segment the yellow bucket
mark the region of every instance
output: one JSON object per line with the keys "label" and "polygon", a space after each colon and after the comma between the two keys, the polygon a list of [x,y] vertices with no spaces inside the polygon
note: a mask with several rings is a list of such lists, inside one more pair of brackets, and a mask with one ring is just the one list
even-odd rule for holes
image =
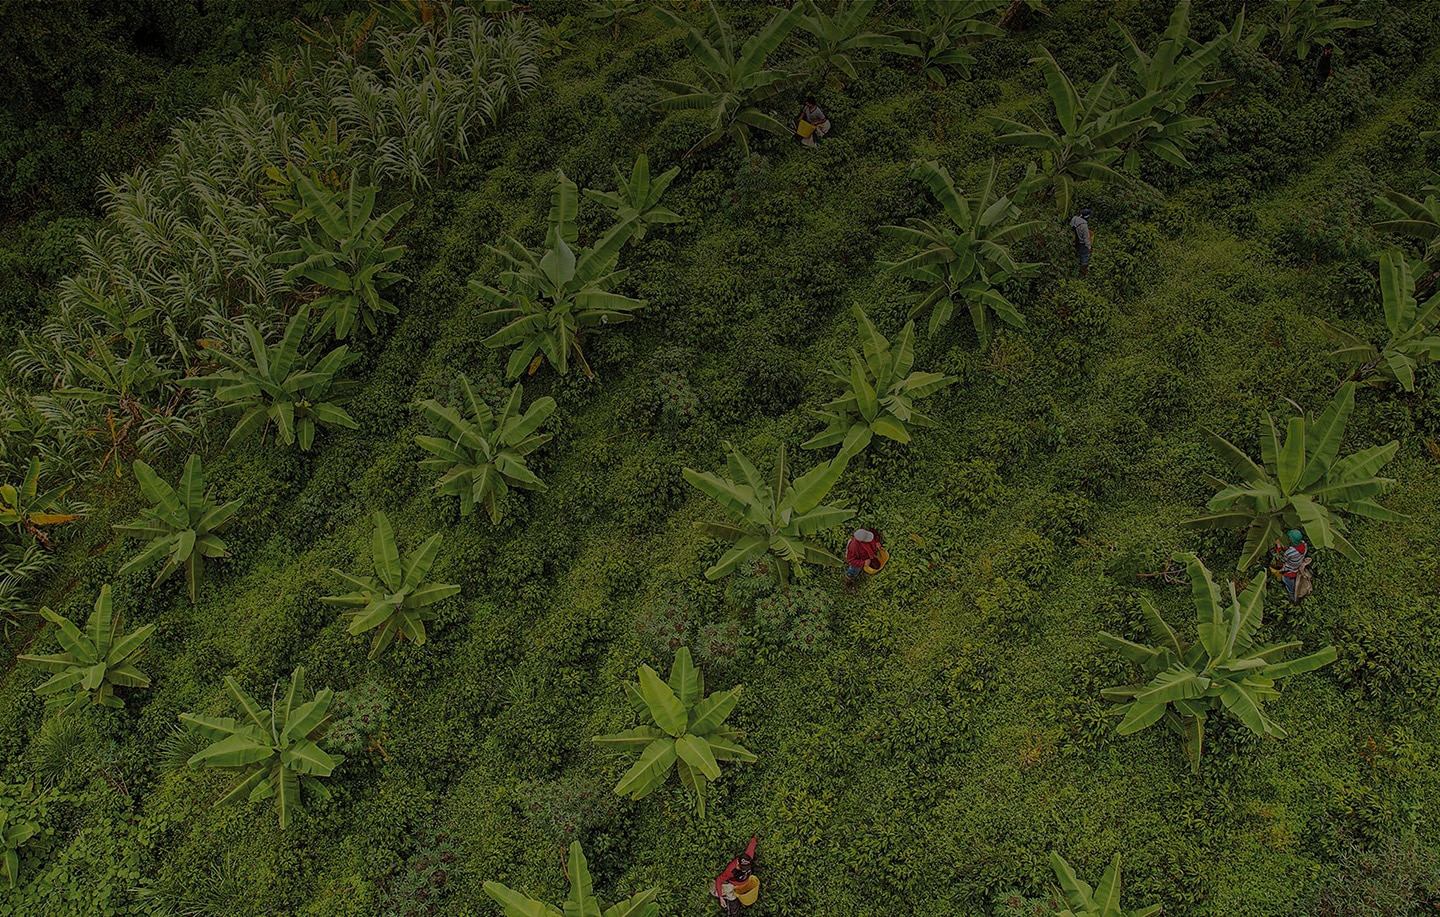
{"label": "yellow bucket", "polygon": [[759,878],[753,874],[750,878],[734,887],[735,895],[742,905],[749,906],[755,904],[758,898],[759,890]]}
{"label": "yellow bucket", "polygon": [[796,133],[803,138],[808,138],[815,132],[816,127],[808,121],[802,118],[797,124]]}

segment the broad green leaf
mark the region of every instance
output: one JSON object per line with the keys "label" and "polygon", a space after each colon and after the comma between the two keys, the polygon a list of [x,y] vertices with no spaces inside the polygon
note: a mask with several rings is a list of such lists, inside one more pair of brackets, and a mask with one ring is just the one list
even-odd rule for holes
{"label": "broad green leaf", "polygon": [[674,740],[667,737],[657,740],[645,749],[640,758],[621,779],[614,790],[617,795],[627,795],[636,800],[643,798],[664,782],[676,762],[677,756]]}
{"label": "broad green leaf", "polygon": [[654,670],[647,665],[642,665],[639,671],[639,689],[656,724],[671,736],[678,737],[684,734],[686,729],[686,706],[672,689],[664,682]]}

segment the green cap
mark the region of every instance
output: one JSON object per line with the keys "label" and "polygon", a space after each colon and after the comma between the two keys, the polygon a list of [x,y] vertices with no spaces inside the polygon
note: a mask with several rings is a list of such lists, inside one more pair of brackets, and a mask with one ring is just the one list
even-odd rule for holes
{"label": "green cap", "polygon": [[1292,545],[1300,545],[1303,541],[1303,534],[1298,529],[1292,529],[1287,532],[1287,535]]}

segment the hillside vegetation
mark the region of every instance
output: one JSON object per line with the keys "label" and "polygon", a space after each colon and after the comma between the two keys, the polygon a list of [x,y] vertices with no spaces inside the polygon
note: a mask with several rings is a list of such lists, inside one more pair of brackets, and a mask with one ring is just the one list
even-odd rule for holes
{"label": "hillside vegetation", "polygon": [[[239,80],[154,149],[96,152],[127,135],[81,138],[82,161],[106,168],[94,220],[15,178],[15,148],[55,156],[6,108],[6,199],[29,201],[0,238],[14,266],[54,257],[66,270],[6,280],[0,466],[6,675],[0,682],[0,837],[9,851],[0,915],[491,915],[589,894],[626,914],[716,913],[712,877],[759,834],[760,914],[1119,914],[1085,898],[1122,886],[1125,915],[1422,915],[1440,903],[1440,649],[1439,341],[1433,339],[1440,16],[1428,2],[1253,4],[1159,0],[856,4],[849,45],[814,34],[851,4],[552,2],[305,4],[297,40],[255,63],[256,36],[217,38],[196,79]],[[1299,524],[1313,547],[1314,594],[1292,606],[1262,556],[1277,534]],[[848,593],[836,564],[857,524],[882,531],[889,564]],[[788,133],[808,90],[834,125],[813,149]],[[1094,263],[1080,278],[1068,218],[1091,207]],[[1334,74],[1315,80],[1315,55],[1335,43]],[[1173,52],[1194,66],[1168,78],[1156,60]]]}

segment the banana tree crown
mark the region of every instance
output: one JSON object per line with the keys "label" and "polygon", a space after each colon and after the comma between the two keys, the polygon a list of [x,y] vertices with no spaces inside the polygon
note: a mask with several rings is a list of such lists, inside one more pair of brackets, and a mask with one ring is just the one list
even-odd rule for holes
{"label": "banana tree crown", "polygon": [[785,446],[781,445],[772,475],[768,481],[740,451],[727,442],[727,478],[687,468],[683,469],[685,479],[715,501],[733,518],[731,522],[698,522],[695,527],[709,535],[734,544],[706,573],[707,579],[717,579],[734,571],[745,562],[756,560],[768,552],[776,557],[778,578],[786,581],[790,562],[801,562],[834,565],[840,562],[832,553],[806,539],[854,516],[854,509],[821,504],[848,464],[851,454],[843,452],[830,461],[819,463],[808,472],[790,483]]}
{"label": "banana tree crown", "polygon": [[18,659],[55,674],[35,690],[46,698],[47,706],[60,707],[67,713],[89,702],[94,705],[118,708],[125,705],[115,692],[116,687],[149,688],[150,678],[134,665],[145,654],[144,644],[154,632],[155,624],[144,625],[127,635],[123,634],[123,616],[113,611],[111,588],[107,583],[101,590],[83,632],[67,619],[47,608],[41,608],[41,615],[56,626],[56,637],[64,652],[51,655],[20,655]]}
{"label": "banana tree crown", "polygon": [[302,804],[302,791],[327,800],[331,794],[320,780],[329,777],[344,757],[324,751],[317,742],[330,723],[329,710],[334,693],[327,688],[305,701],[304,667],[296,667],[285,696],[269,708],[262,707],[230,676],[225,677],[226,691],[243,714],[243,720],[183,713],[179,719],[199,735],[214,742],[188,759],[191,765],[242,769],[242,778],[219,802],[223,804],[248,798],[251,802],[274,798],[281,830],[287,828]]}
{"label": "banana tree crown", "polygon": [[935,427],[935,422],[915,408],[915,403],[958,381],[939,373],[914,371],[914,322],[907,322],[893,344],[878,331],[860,306],[856,304],[851,308],[861,334],[863,355],[851,351],[849,365],[839,365],[829,374],[843,386],[843,394],[813,413],[827,422],[827,429],[804,444],[804,448],[822,448],[840,443],[844,454],[855,454],[867,447],[875,434],[903,443],[910,442],[910,427]]}
{"label": "banana tree crown", "polygon": [[1379,347],[1367,339],[1349,333],[1317,319],[1323,330],[1342,347],[1331,354],[1356,365],[1362,381],[1373,386],[1396,382],[1407,392],[1415,389],[1415,371],[1422,365],[1440,360],[1440,335],[1433,333],[1440,316],[1440,293],[1435,293],[1422,305],[1418,303],[1415,293],[1418,278],[1430,272],[1429,266],[1423,260],[1410,265],[1402,252],[1392,249],[1379,256],[1384,319],[1391,338]]}
{"label": "banana tree crown", "polygon": [[626,695],[634,711],[652,723],[593,739],[594,743],[641,750],[640,757],[616,785],[615,792],[638,800],[648,795],[665,782],[672,770],[677,770],[686,789],[695,796],[697,815],[704,818],[708,785],[721,777],[719,761],[755,762],[757,756],[737,743],[744,733],[724,725],[741,695],[741,686],[705,697],[703,673],[694,666],[688,647],[679,648],[667,682],[646,664],[639,668],[639,684],[625,683]]}
{"label": "banana tree crown", "polygon": [[331,571],[354,589],[349,594],[322,597],[321,602],[349,607],[352,618],[348,631],[355,636],[375,629],[369,659],[381,654],[397,636],[423,646],[427,638],[425,621],[435,618],[434,604],[459,592],[460,585],[425,582],[438,555],[443,537],[441,533],[434,534],[407,558],[402,559],[394,532],[385,513],[377,511],[373,518],[375,529],[372,539],[372,557],[375,576],[353,576],[333,567]]}
{"label": "banana tree crown", "polygon": [[198,602],[198,591],[202,579],[203,559],[229,557],[227,546],[219,535],[242,505],[241,499],[218,505],[205,490],[204,474],[199,454],[188,458],[177,489],[161,479],[147,463],[136,459],[132,467],[143,494],[152,504],[135,523],[113,526],[118,533],[151,538],[146,547],[117,571],[119,577],[144,568],[168,554],[168,558],[153,583],[161,583],[183,566],[192,603]]}
{"label": "banana tree crown", "polygon": [[1349,416],[1354,406],[1355,383],[1347,382],[1317,419],[1302,415],[1289,419],[1283,441],[1272,417],[1267,413],[1261,429],[1261,464],[1257,464],[1237,446],[1208,429],[1205,436],[1223,462],[1241,481],[1236,484],[1206,476],[1218,490],[1206,506],[1212,513],[1186,521],[1191,527],[1247,527],[1246,543],[1236,567],[1242,571],[1262,555],[1271,539],[1287,528],[1301,526],[1317,548],[1335,548],[1354,560],[1360,556],[1346,537],[1347,525],[1340,513],[1396,522],[1408,517],[1378,504],[1374,499],[1395,483],[1375,475],[1398,451],[1398,441],[1366,448],[1340,459],[1339,454]]}
{"label": "banana tree crown", "polygon": [[487,881],[483,884],[485,893],[500,904],[506,917],[619,917],[657,917],[659,910],[655,901],[659,888],[652,887],[602,911],[593,888],[593,883],[580,842],[573,840],[569,848],[565,873],[570,885],[570,892],[563,905],[563,910],[513,890],[499,882]]}
{"label": "banana tree crown", "polygon": [[443,472],[435,487],[442,494],[459,496],[462,515],[468,515],[477,502],[486,506],[493,523],[499,523],[502,513],[500,501],[512,487],[545,491],[546,485],[528,468],[525,457],[550,440],[552,435],[536,432],[556,409],[556,402],[547,396],[537,400],[522,414],[523,385],[515,384],[498,416],[476,392],[467,376],[460,374],[460,399],[459,404],[449,407],[432,398],[420,403],[422,410],[440,435],[417,435],[416,442],[431,456],[420,461],[421,466]]}
{"label": "banana tree crown", "polygon": [[1266,716],[1262,704],[1279,696],[1277,681],[1327,665],[1337,657],[1333,646],[1294,660],[1280,661],[1282,655],[1301,646],[1299,641],[1263,644],[1256,638],[1263,622],[1264,571],[1241,592],[1228,582],[1228,597],[1223,596],[1204,564],[1193,553],[1175,556],[1186,565],[1196,616],[1197,642],[1187,643],[1166,623],[1152,603],[1142,600],[1143,617],[1154,645],[1141,644],[1101,631],[1099,639],[1142,667],[1149,680],[1144,686],[1106,689],[1103,696],[1122,702],[1123,719],[1116,731],[1123,736],[1137,732],[1170,715],[1186,742],[1186,752],[1198,772],[1205,720],[1210,712],[1223,709],[1257,735],[1285,736],[1285,730]]}
{"label": "banana tree crown", "polygon": [[1058,912],[1057,917],[1152,917],[1160,912],[1161,906],[1155,905],[1135,910],[1127,910],[1121,906],[1121,855],[1116,853],[1098,884],[1093,888],[1078,877],[1068,862],[1057,852],[1051,851],[1050,864],[1064,894],[1068,907]]}

